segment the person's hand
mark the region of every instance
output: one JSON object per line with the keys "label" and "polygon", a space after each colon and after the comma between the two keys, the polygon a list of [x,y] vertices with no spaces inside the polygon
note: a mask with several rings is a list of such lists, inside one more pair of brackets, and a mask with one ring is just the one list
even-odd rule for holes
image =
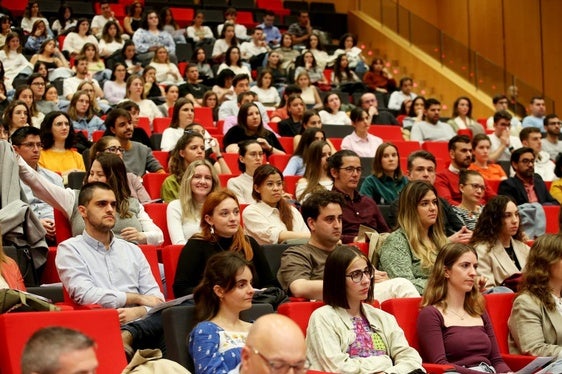
{"label": "person's hand", "polygon": [[216,157],[220,156],[221,154],[219,143],[216,138],[212,137],[211,138],[207,140],[211,146],[211,149],[213,153],[214,153]]}
{"label": "person's hand", "polygon": [[263,138],[258,138],[257,141],[259,143],[263,150],[268,152],[273,150],[273,147],[269,144],[267,140]]}
{"label": "person's hand", "polygon": [[487,279],[485,276],[481,275],[480,274],[477,278],[477,282],[479,290],[482,294],[486,289]]}
{"label": "person's hand", "polygon": [[374,270],[374,281],[375,283],[379,283],[390,279],[387,274],[387,272],[382,271],[375,269]]}
{"label": "person's hand", "polygon": [[450,242],[455,243],[456,243],[468,244],[472,236],[473,232],[464,226],[460,229],[460,230],[452,235],[448,238]]}
{"label": "person's hand", "polygon": [[508,129],[504,129],[501,134],[499,138],[501,143],[506,147],[509,147],[510,143],[510,134]]}
{"label": "person's hand", "polygon": [[158,305],[164,302],[164,300],[156,296],[150,295],[140,295],[140,305],[151,307],[153,307]]}
{"label": "person's hand", "polygon": [[124,308],[117,308],[120,323],[123,324],[133,321],[139,318],[140,318],[146,314],[146,309],[143,307],[128,307]]}
{"label": "person's hand", "polygon": [[379,114],[378,109],[376,106],[373,106],[369,107],[368,111],[369,117],[372,117]]}
{"label": "person's hand", "polygon": [[56,234],[55,223],[53,219],[45,218],[40,220],[41,223],[46,232],[46,236],[50,239],[54,239]]}
{"label": "person's hand", "polygon": [[293,195],[287,192],[283,192],[282,196],[285,200],[286,199],[292,200],[294,198]]}
{"label": "person's hand", "polygon": [[305,67],[307,70],[311,68],[312,67],[312,63],[308,62],[306,62],[305,65]]}
{"label": "person's hand", "polygon": [[122,229],[120,233],[122,239],[130,242],[143,243],[146,241],[146,236],[143,232],[139,232],[136,228],[132,227],[127,227],[123,229]]}

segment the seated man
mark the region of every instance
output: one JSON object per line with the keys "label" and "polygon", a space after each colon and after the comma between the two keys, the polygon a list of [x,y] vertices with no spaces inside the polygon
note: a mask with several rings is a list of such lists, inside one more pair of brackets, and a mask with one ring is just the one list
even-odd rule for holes
{"label": "seated man", "polygon": [[562,143],[559,139],[562,123],[559,118],[556,114],[552,113],[545,116],[544,122],[544,126],[546,130],[546,137],[542,139],[542,149],[548,153],[551,160],[556,161],[558,154],[562,152]]}
{"label": "seated man", "polygon": [[[283,254],[280,267],[277,276],[282,287],[293,296],[317,300],[321,300],[323,295],[323,286],[324,266],[329,253],[333,251],[339,243],[342,236],[342,219],[344,215],[342,209],[345,203],[341,194],[328,191],[312,193],[302,206],[303,217],[311,232],[311,237],[307,244],[290,247]],[[375,271],[375,278],[376,285],[374,289],[375,299],[382,301],[390,298],[401,297],[417,297],[419,294],[413,284],[402,278],[389,279],[385,272]]]}
{"label": "seated man", "polygon": [[378,108],[378,103],[375,93],[367,92],[362,95],[360,99],[360,103],[362,108],[370,115],[370,124],[386,124],[399,125],[399,123],[391,112],[385,110],[379,111]]}
{"label": "seated man", "polygon": [[[238,74],[233,78],[232,85],[235,94],[234,99],[230,100],[224,102],[220,105],[218,114],[219,120],[226,120],[227,117],[232,116],[237,116],[239,111],[239,107],[237,101],[237,96],[241,93],[249,91],[250,77],[246,74]],[[258,101],[256,101],[256,104],[259,108],[263,123],[268,125],[269,119],[266,108]]]}
{"label": "seated man", "polygon": [[531,148],[534,152],[535,158],[534,169],[536,174],[540,175],[543,181],[552,181],[558,178],[554,175],[555,163],[550,159],[550,155],[546,152],[542,150],[542,141],[541,143],[542,136],[541,131],[535,127],[525,127],[520,131],[519,137],[523,146]]}
{"label": "seated man", "polygon": [[378,232],[388,232],[390,231],[376,203],[369,197],[360,195],[357,189],[362,170],[360,158],[354,151],[348,150],[342,150],[337,152],[328,159],[328,168],[330,176],[334,182],[332,190],[341,194],[344,200],[342,205],[343,213],[342,243],[350,243],[356,241],[360,225],[364,225],[376,230]]}
{"label": "seated man", "polygon": [[65,373],[95,373],[98,366],[98,362],[95,350],[96,342],[87,336],[76,330],[63,327],[45,327],[35,332],[28,341],[24,348],[21,359],[21,370],[22,374]]}
{"label": "seated man", "polygon": [[[472,149],[470,139],[464,135],[456,135],[449,141],[448,146],[449,154],[451,162],[448,168],[438,173],[434,184],[440,198],[443,198],[453,205],[459,205],[463,199],[459,187],[459,173],[461,169],[465,169],[469,167],[472,161]],[[486,201],[497,195],[487,184],[483,199]]]}
{"label": "seated man", "polygon": [[94,182],[83,186],[78,198],[78,211],[84,220],[85,226],[83,234],[69,239],[59,244],[55,261],[60,278],[73,301],[78,304],[99,304],[106,308],[114,308],[118,310],[124,344],[129,356],[133,353],[132,348],[160,348],[163,336],[161,317],[158,313],[142,319],[151,308],[163,302],[164,297],[141,250],[136,245],[115,237],[112,231],[116,220],[116,195],[106,183]]}
{"label": "seated man", "polygon": [[531,99],[529,108],[531,114],[522,119],[522,127],[534,127],[539,128],[540,132],[545,132],[545,129],[543,123],[546,111],[545,102],[544,97],[536,96]]}
{"label": "seated man", "polygon": [[515,176],[502,181],[497,194],[511,196],[518,206],[525,203],[533,203],[537,202],[541,204],[559,205],[558,201],[550,195],[543,180],[534,170],[535,154],[532,148],[524,147],[514,151],[511,156],[511,165],[515,172]]}
{"label": "seated man", "polygon": [[413,84],[413,79],[409,77],[404,77],[400,79],[398,90],[394,91],[389,97],[388,108],[392,110],[399,111],[403,102],[407,100],[413,101],[418,95],[412,92]]}
{"label": "seated man", "polygon": [[112,110],[107,116],[105,122],[107,129],[105,134],[114,136],[120,141],[121,145],[125,150],[123,153],[123,160],[126,166],[127,172],[131,172],[141,177],[147,172],[165,173],[162,166],[152,153],[151,149],[145,145],[131,140],[133,134],[134,128],[131,122],[131,115],[124,109],[117,108]]}
{"label": "seated man", "polygon": [[75,76],[70,78],[64,79],[63,84],[63,95],[67,100],[71,100],[73,96],[77,91],[80,84],[84,81],[90,81],[94,87],[96,98],[103,98],[104,94],[97,80],[93,79],[88,69],[88,60],[86,56],[78,56],[75,60]]}
{"label": "seated man", "polygon": [[249,62],[252,69],[257,69],[263,65],[263,61],[269,49],[265,40],[264,39],[264,33],[261,27],[257,26],[253,31],[250,41],[242,43],[240,47],[241,58],[245,61]]}
{"label": "seated man", "polygon": [[449,141],[455,134],[455,132],[449,124],[440,121],[440,116],[441,104],[437,99],[430,98],[425,101],[425,121],[419,122],[412,126],[410,140],[420,142],[429,141]]}
{"label": "seated man", "polygon": [[[495,107],[496,112],[503,111],[507,111],[508,107],[509,101],[506,95],[500,94],[493,97],[493,103]],[[511,119],[511,135],[516,136],[518,135],[521,129],[521,121],[517,117],[513,116]],[[494,116],[492,115],[487,119],[486,126],[487,130],[494,130]]]}
{"label": "seated man", "polygon": [[510,132],[512,116],[509,112],[503,110],[495,113],[493,117],[494,121],[493,127],[494,129],[494,133],[489,135],[491,144],[489,156],[489,162],[505,161],[509,161],[511,154],[514,150],[522,147],[520,139],[516,136],[511,135]]}
{"label": "seated man", "polygon": [[208,87],[200,83],[199,76],[199,72],[196,64],[192,64],[187,67],[186,76],[186,83],[182,84],[178,87],[179,89],[179,97],[185,97],[193,101],[196,106],[202,106],[202,102],[204,93],[210,89]]}

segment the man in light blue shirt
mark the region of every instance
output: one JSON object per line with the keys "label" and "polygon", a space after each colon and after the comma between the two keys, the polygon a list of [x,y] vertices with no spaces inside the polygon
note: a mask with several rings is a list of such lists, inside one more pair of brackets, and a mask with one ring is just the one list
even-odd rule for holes
{"label": "man in light blue shirt", "polygon": [[531,114],[525,117],[522,122],[522,127],[534,127],[539,128],[542,134],[546,132],[543,123],[546,111],[545,101],[543,97],[536,96],[531,99],[530,106],[530,112]]}
{"label": "man in light blue shirt", "polygon": [[275,13],[268,9],[263,17],[263,23],[257,26],[262,28],[265,36],[265,40],[267,44],[268,44],[272,47],[278,46],[280,42],[281,38],[281,34],[279,29],[275,25],[274,27]]}

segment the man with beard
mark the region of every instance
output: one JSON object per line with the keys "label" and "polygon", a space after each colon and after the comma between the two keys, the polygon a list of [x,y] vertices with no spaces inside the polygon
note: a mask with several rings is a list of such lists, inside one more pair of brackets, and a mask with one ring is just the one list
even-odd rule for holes
{"label": "man with beard", "polygon": [[151,149],[145,145],[131,140],[134,129],[129,112],[123,109],[115,108],[106,116],[105,124],[107,129],[105,135],[111,135],[117,138],[125,150],[123,153],[123,158],[127,171],[141,177],[147,172],[165,173],[163,167],[153,155]]}
{"label": "man with beard", "polygon": [[449,141],[455,134],[455,132],[449,124],[440,121],[440,116],[441,104],[437,99],[430,98],[425,101],[425,116],[426,120],[418,123],[413,126],[411,132],[410,140],[419,142],[430,141]]}
{"label": "man with beard", "polygon": [[543,122],[546,110],[545,101],[543,97],[537,96],[531,99],[529,108],[530,114],[523,119],[522,124],[523,127],[537,127],[541,132],[545,132]]}
{"label": "man with beard", "polygon": [[534,171],[535,156],[533,148],[523,147],[514,151],[511,156],[511,165],[515,172],[515,176],[507,179],[501,182],[499,187],[498,194],[510,196],[519,205],[526,203],[533,203],[537,202],[541,204],[559,205],[558,201],[550,195],[542,178]]}
{"label": "man with beard", "polygon": [[[290,247],[283,254],[280,267],[277,276],[281,286],[293,296],[317,300],[321,300],[323,296],[323,286],[324,266],[328,256],[340,242],[345,218],[342,208],[346,205],[342,194],[330,191],[314,192],[304,202],[301,209],[303,217],[309,228],[311,235],[307,244]],[[389,279],[386,272],[376,271],[374,294],[376,300],[383,301],[390,298],[405,297],[417,297],[419,294],[411,282],[403,278]]]}
{"label": "man with beard", "polygon": [[112,231],[116,220],[116,201],[115,194],[107,184],[99,182],[92,182],[83,186],[78,197],[78,211],[84,220],[85,228],[82,234],[67,240],[59,244],[55,262],[61,280],[73,301],[78,304],[99,304],[106,308],[117,308],[122,326],[122,336],[126,351],[130,355],[134,344],[134,348],[160,348],[163,339],[162,320],[156,313],[140,320],[153,307],[163,302],[164,298],[154,277],[147,261],[139,247],[122,239],[116,239]]}
{"label": "man with beard", "polygon": [[[472,151],[470,138],[464,135],[457,135],[450,139],[448,146],[449,154],[451,162],[448,168],[438,173],[434,185],[440,197],[443,198],[453,205],[457,205],[461,203],[462,197],[459,187],[459,170],[468,168],[472,161]],[[483,200],[487,201],[497,195],[487,184]]]}
{"label": "man with beard", "polygon": [[558,154],[562,152],[562,144],[559,140],[560,131],[562,123],[556,114],[548,114],[545,118],[543,123],[546,131],[546,137],[542,139],[542,149],[549,153],[550,160],[556,161]]}

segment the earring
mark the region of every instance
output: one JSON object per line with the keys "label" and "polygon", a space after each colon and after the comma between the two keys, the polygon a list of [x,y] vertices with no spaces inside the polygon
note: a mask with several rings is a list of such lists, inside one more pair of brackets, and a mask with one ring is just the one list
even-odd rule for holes
{"label": "earring", "polygon": [[210,231],[213,236],[214,234],[214,226],[211,225],[210,227]]}

